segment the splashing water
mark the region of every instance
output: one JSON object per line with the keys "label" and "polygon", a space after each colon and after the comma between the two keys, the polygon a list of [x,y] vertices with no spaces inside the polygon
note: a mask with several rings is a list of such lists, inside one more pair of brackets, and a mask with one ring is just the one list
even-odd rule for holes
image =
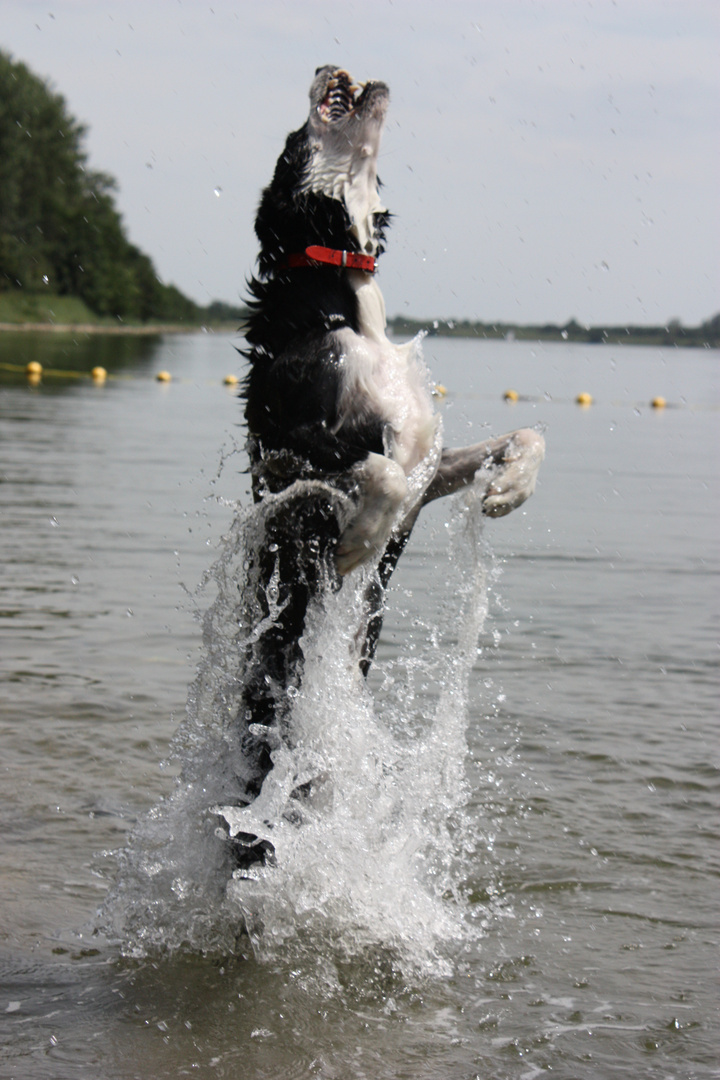
{"label": "splashing water", "polygon": [[[239,509],[219,560],[208,575],[218,592],[204,619],[204,656],[188,696],[187,715],[172,747],[183,768],[174,792],[139,823],[120,859],[119,877],[101,913],[101,930],[119,940],[124,954],[133,957],[185,949],[226,954],[242,950],[245,933],[259,962],[332,953],[340,959],[360,958],[380,948],[404,974],[451,973],[450,955],[475,935],[460,886],[463,845],[473,827],[465,808],[469,793],[465,774],[468,679],[486,614],[486,553],[483,548],[480,486],[455,499],[447,559],[447,626],[425,627],[412,661],[439,690],[434,702],[425,695],[420,702],[401,672],[408,656],[382,665],[388,691],[373,695],[358,670],[355,633],[361,623],[364,592],[371,569],[349,575],[338,593],[329,593],[309,613],[303,641],[304,671],[301,688],[289,687],[291,745],[282,743],[273,750],[273,766],[256,801],[238,813],[237,827],[272,840],[277,863],[254,869],[253,878],[234,876],[229,845],[214,808],[233,803],[243,763],[232,733],[241,700],[241,657],[252,629],[243,624],[242,587],[262,522],[260,508]],[[311,780],[310,796],[298,801],[297,789]],[[438,649],[438,641],[452,639],[451,645]]]}

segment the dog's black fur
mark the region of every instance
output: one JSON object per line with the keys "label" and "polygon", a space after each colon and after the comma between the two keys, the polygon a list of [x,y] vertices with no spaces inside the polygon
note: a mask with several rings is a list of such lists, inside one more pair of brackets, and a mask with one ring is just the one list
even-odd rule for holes
{"label": "dog's black fur", "polygon": [[[468,484],[483,466],[496,482],[487,481],[486,511],[494,516],[506,513],[531,493],[542,450],[540,437],[526,431],[462,450],[434,451],[430,401],[404,351],[385,339],[383,299],[369,273],[321,264],[289,268],[288,257],[313,246],[380,256],[390,216],[379,201],[375,162],[389,92],[383,83],[367,83],[361,94],[344,71],[328,66],[318,69],[310,91],[311,111],[305,125],[289,136],[271,182],[261,197],[255,227],[260,246],[257,277],[250,282],[251,312],[245,332],[249,370],[243,390],[254,498],[263,511],[263,535],[250,557],[247,619],[258,629],[245,655],[243,701],[237,723],[243,755],[242,801],[252,803],[272,765],[271,750],[279,739],[287,739],[288,688],[300,686],[303,661],[301,642],[308,605],[326,590],[339,590],[344,576],[363,562],[376,562],[366,584],[365,624],[361,629],[358,665],[367,674],[380,633],[385,588],[423,503]],[[272,845],[240,832],[234,839],[239,866],[267,859]],[[382,398],[383,365],[390,364],[414,405],[406,412]],[[404,494],[405,477],[420,460],[430,462],[424,491],[410,503]]]}

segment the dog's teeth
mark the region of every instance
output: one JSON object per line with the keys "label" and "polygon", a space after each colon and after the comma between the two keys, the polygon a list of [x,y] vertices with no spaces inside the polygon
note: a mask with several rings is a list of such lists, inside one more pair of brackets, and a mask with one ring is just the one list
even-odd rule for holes
{"label": "dog's teeth", "polygon": [[337,69],[328,80],[325,97],[318,110],[322,119],[325,123],[342,119],[352,113],[355,107],[356,96],[363,88],[362,84],[356,83],[344,69]]}

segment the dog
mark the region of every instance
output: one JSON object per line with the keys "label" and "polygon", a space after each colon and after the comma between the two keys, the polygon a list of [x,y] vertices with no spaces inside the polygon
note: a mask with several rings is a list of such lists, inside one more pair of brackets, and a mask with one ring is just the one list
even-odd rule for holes
{"label": "dog", "polygon": [[317,69],[309,91],[310,109],[305,124],[289,135],[270,184],[262,193],[254,228],[260,245],[257,274],[250,282],[250,312],[245,331],[248,373],[243,386],[253,497],[262,516],[262,531],[248,559],[245,621],[254,628],[244,655],[242,704],[234,726],[241,746],[238,807],[218,808],[228,827],[240,876],[256,863],[273,862],[273,843],[244,830],[242,809],[255,801],[272,766],[273,748],[291,740],[288,691],[299,688],[303,670],[302,636],[309,607],[364,567],[366,576],[363,624],[358,631],[357,664],[364,675],[370,669],[381,629],[385,589],[423,505],[475,482],[479,471],[484,476],[483,513],[502,517],[532,495],[545,448],[541,435],[526,429],[460,449],[445,449],[417,341],[398,346],[386,336],[385,304],[375,276],[389,222],[377,175],[378,154],[389,98],[387,84],[374,80],[358,86],[344,69],[327,64]]}

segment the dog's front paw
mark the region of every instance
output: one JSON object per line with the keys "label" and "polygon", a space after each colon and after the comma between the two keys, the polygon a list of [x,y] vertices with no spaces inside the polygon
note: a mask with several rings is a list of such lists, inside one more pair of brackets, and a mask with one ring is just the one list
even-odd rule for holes
{"label": "dog's front paw", "polygon": [[521,429],[512,434],[501,457],[493,463],[492,477],[483,500],[483,513],[490,517],[501,517],[515,509],[533,494],[539,469],[545,455],[545,442],[541,434],[532,429]]}
{"label": "dog's front paw", "polygon": [[356,512],[341,536],[335,554],[336,567],[340,575],[344,576],[382,551],[392,530],[398,512],[407,494],[407,482],[404,472],[397,463],[381,455],[370,453],[358,471],[360,497]]}

